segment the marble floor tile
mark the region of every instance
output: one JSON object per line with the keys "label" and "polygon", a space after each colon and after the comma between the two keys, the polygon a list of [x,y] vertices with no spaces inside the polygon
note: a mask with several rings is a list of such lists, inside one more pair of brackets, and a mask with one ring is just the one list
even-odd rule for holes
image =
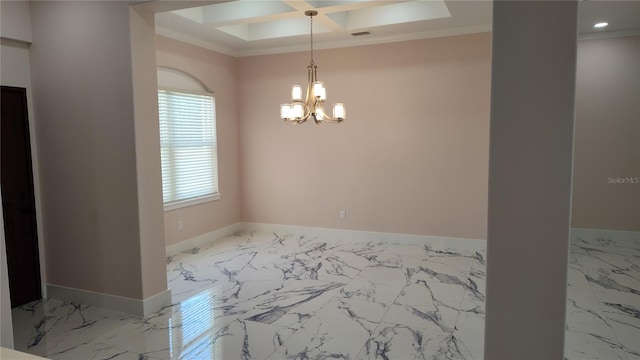
{"label": "marble floor tile", "polygon": [[470,354],[465,353],[461,351],[457,339],[452,333],[442,332],[401,324],[386,323],[381,323],[373,336],[367,340],[363,348],[356,358],[359,360],[366,360],[407,359],[427,359],[431,360],[460,359],[472,359]]}
{"label": "marble floor tile", "polygon": [[[617,338],[627,353],[627,356],[631,359],[640,359],[640,311],[635,308],[630,308],[623,306],[611,306],[615,304],[605,304],[605,313]],[[613,308],[618,308],[614,311],[609,310],[613,307]]]}
{"label": "marble floor tile", "polygon": [[175,352],[184,347],[179,338],[173,340],[172,332],[173,328],[169,326],[165,328],[149,328],[139,334],[132,337],[128,340],[118,345],[117,348],[130,352],[142,354],[142,355],[159,359],[171,359],[177,357],[178,353]]}
{"label": "marble floor tile", "polygon": [[373,266],[368,266],[360,271],[359,276],[367,280],[377,284],[394,284],[398,283],[403,284],[407,281],[405,274],[402,268],[398,267],[391,267],[375,265]]}
{"label": "marble floor tile", "polygon": [[101,354],[111,353],[109,349],[126,340],[128,336],[134,335],[144,330],[145,325],[138,323],[136,317],[129,315],[56,300],[43,300],[13,310],[14,324],[21,324],[14,330],[14,344],[18,350],[52,358],[65,358],[67,353],[76,354],[88,349]]}
{"label": "marble floor tile", "polygon": [[449,333],[452,332],[455,326],[459,311],[445,306],[439,307],[433,305],[392,305],[383,318],[381,322],[391,323],[426,329],[437,332],[440,331]]}
{"label": "marble floor tile", "polygon": [[623,254],[640,255],[640,239],[631,232],[616,232],[616,234],[606,231],[599,234],[592,232],[589,234],[575,234],[571,240],[572,253],[594,253],[598,252],[610,254]]}
{"label": "marble floor tile", "polygon": [[424,259],[427,255],[428,251],[425,245],[418,245],[414,244],[406,245],[392,244],[387,246],[385,250],[392,253],[399,255],[418,257]]}
{"label": "marble floor tile", "polygon": [[567,331],[565,335],[565,359],[570,360],[629,360],[626,353],[620,344],[613,339],[604,338],[591,334],[571,331]]}
{"label": "marble floor tile", "polygon": [[468,310],[461,310],[458,315],[455,328],[453,334],[457,340],[458,349],[465,359],[482,359],[484,354],[484,335],[485,315],[483,310],[478,307]]}
{"label": "marble floor tile", "polygon": [[300,328],[305,321],[322,307],[327,302],[337,294],[344,284],[338,283],[325,282],[316,280],[293,280],[288,282],[278,291],[255,300],[255,303],[249,311],[242,315],[242,319],[275,325],[293,328]]}
{"label": "marble floor tile", "polygon": [[358,274],[354,279],[343,287],[340,292],[343,297],[357,300],[370,301],[379,303],[390,304],[397,298],[403,288],[406,284],[403,277],[403,280],[399,282],[383,283],[377,283],[367,279]]}
{"label": "marble floor tile", "polygon": [[575,267],[570,265],[568,271],[568,285],[567,289],[568,293],[577,296],[584,296],[593,297],[593,291],[590,286],[584,273]]}
{"label": "marble floor tile", "polygon": [[237,320],[230,324],[214,337],[214,342],[221,359],[233,359],[262,360],[266,359],[288,339],[297,330],[285,327],[279,327],[267,324],[257,322]]}
{"label": "marble floor tile", "polygon": [[572,238],[568,273],[567,304],[567,325],[565,359],[640,359],[640,281],[639,261],[640,245],[636,239],[628,238],[617,239],[603,236],[590,238],[580,237]]}
{"label": "marble floor tile", "polygon": [[79,346],[72,348],[67,351],[60,353],[47,354],[47,357],[54,360],[59,359],[85,359],[89,360],[100,359],[129,360],[139,360],[143,359],[158,360],[153,358],[139,354],[136,354],[112,347],[102,348],[93,344],[84,344]]}
{"label": "marble floor tile", "polygon": [[[15,344],[18,350],[54,359],[114,359],[118,360],[207,359],[398,359],[483,359],[486,282],[486,250],[455,248],[446,244],[391,244],[380,241],[342,241],[295,234],[263,234],[250,232],[237,234],[166,257],[168,284],[172,292],[172,304],[149,316],[139,317],[51,299],[34,302],[13,310]],[[629,240],[599,238],[581,240],[572,245],[568,282],[566,358],[572,360],[607,359],[640,360],[640,304],[640,251],[634,252]],[[616,251],[607,253],[608,245]]]}
{"label": "marble floor tile", "polygon": [[571,331],[587,333],[606,338],[615,339],[614,331],[608,319],[605,315],[598,302],[595,298],[580,297],[576,299],[569,298],[567,301],[567,329]]}
{"label": "marble floor tile", "polygon": [[372,302],[360,301],[342,298],[330,301],[325,306],[312,316],[272,355],[270,359],[322,359],[330,358],[339,359],[354,359],[374,330],[386,312],[386,305]]}

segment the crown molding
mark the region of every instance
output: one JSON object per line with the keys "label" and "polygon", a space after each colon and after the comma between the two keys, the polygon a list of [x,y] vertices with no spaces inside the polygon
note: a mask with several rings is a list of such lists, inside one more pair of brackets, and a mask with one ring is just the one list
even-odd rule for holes
{"label": "crown molding", "polygon": [[[368,39],[364,37],[350,38],[346,40],[318,43],[314,43],[314,49],[320,50],[326,49],[352,47],[423,39],[471,34],[475,33],[492,32],[491,24],[482,26],[464,27],[441,30],[436,30],[381,37],[372,37]],[[170,38],[224,54],[235,57],[244,57],[308,51],[310,46],[307,44],[243,50],[237,50],[216,44],[212,42],[176,31],[161,27],[156,27],[156,34]]]}
{"label": "crown molding", "polygon": [[579,34],[578,39],[581,40],[586,40],[603,39],[621,37],[636,36],[640,36],[640,29],[628,29],[630,30],[610,31],[599,32],[587,33]]}
{"label": "crown molding", "polygon": [[166,37],[193,45],[234,57],[239,57],[240,55],[238,52],[228,47],[222,46],[200,38],[177,31],[165,28],[166,27],[156,26],[156,35],[160,35]]}

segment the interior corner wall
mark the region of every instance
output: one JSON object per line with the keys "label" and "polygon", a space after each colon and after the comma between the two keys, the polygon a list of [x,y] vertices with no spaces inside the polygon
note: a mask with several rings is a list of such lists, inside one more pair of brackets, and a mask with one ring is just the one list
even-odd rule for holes
{"label": "interior corner wall", "polygon": [[[345,123],[316,125],[312,122],[294,126],[285,123],[279,119],[279,104],[289,102],[292,84],[305,85],[309,52],[238,58],[239,105],[242,163],[242,201],[243,221],[252,222],[481,239],[486,238],[489,125],[491,34],[476,34],[385,44],[315,51],[319,79],[325,82],[327,89],[327,107],[338,101],[346,104],[347,118]],[[346,209],[346,220],[339,219],[339,212]]]}
{"label": "interior corner wall", "polygon": [[[236,58],[161,36],[156,36],[156,53],[157,65],[177,69],[195,77],[215,93],[216,105],[217,147],[218,154],[219,186],[221,196],[219,200],[164,212],[166,246],[172,245],[184,240],[214,231],[241,221],[240,206],[240,153],[238,119],[238,106],[251,106],[255,104],[244,102],[240,104],[237,99],[237,83]],[[183,221],[183,229],[178,231],[178,221]]]}
{"label": "interior corner wall", "polygon": [[30,2],[33,40],[30,52],[41,186],[43,229],[46,240],[46,267],[48,284],[136,299],[142,299],[140,232],[138,214],[138,206],[129,17],[129,5],[124,2],[72,2]]}
{"label": "interior corner wall", "polygon": [[583,40],[578,43],[576,103],[576,118],[573,193],[572,226],[579,228],[640,231],[640,35],[592,40]]}
{"label": "interior corner wall", "polygon": [[140,261],[142,281],[142,298],[146,299],[168,290],[166,263],[162,185],[157,87],[157,73],[155,63],[155,14],[139,7],[133,6],[129,9],[130,19],[131,60],[133,92],[136,161],[137,195],[139,226]]}

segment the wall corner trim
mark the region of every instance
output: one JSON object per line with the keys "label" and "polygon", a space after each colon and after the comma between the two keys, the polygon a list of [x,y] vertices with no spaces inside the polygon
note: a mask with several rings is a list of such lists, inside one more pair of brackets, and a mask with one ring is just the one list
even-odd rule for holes
{"label": "wall corner trim", "polygon": [[171,290],[167,289],[144,300],[130,298],[67,287],[51,284],[47,284],[47,293],[49,298],[72,302],[136,315],[141,316],[145,316],[158,311],[171,304]]}

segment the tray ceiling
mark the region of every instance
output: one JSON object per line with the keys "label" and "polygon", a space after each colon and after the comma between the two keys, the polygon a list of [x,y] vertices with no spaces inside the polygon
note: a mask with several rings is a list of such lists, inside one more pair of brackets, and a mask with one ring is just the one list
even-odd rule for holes
{"label": "tray ceiling", "polygon": [[[309,50],[309,18],[303,14],[308,10],[318,10],[318,16],[314,17],[314,46],[319,49],[352,46],[491,31],[492,21],[492,2],[483,0],[258,0],[234,0],[230,1],[154,1],[156,14],[156,33],[234,56],[246,56]],[[640,34],[640,1],[624,1],[593,0],[580,2],[579,31],[583,38]],[[599,30],[593,29],[592,23],[607,20],[610,24],[608,28]],[[365,32],[371,33],[360,37],[351,34]]]}

